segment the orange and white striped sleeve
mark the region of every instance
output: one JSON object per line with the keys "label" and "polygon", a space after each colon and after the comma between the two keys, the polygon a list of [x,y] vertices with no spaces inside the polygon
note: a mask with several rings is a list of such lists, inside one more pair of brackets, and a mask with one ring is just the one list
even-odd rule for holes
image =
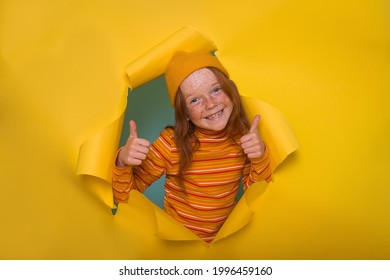
{"label": "orange and white striped sleeve", "polygon": [[266,148],[263,155],[259,158],[255,159],[247,159],[243,172],[243,181],[242,179],[244,190],[245,190],[252,184],[257,182],[264,181],[268,183],[272,181],[273,173],[270,164],[270,160],[269,156],[268,149]]}
{"label": "orange and white striped sleeve", "polygon": [[150,148],[146,158],[141,165],[131,166],[127,166],[123,168],[119,168],[114,163],[112,178],[112,185],[114,197],[114,201],[117,203],[124,203],[128,201],[129,197],[129,192],[132,190],[136,190],[142,192],[165,173],[170,163],[171,145],[172,137],[169,136],[173,133],[167,129],[164,129],[160,135],[152,145]]}

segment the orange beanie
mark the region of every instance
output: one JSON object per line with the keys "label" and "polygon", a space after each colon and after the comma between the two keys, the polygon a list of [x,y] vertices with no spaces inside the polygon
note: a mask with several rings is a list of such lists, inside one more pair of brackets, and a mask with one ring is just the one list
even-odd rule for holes
{"label": "orange beanie", "polygon": [[174,54],[172,58],[168,64],[165,72],[166,84],[170,100],[173,107],[175,106],[175,98],[178,90],[183,80],[187,77],[193,72],[199,69],[207,67],[212,67],[216,68],[229,77],[227,70],[223,67],[218,58],[209,52],[205,51],[201,51],[189,53],[180,51]]}

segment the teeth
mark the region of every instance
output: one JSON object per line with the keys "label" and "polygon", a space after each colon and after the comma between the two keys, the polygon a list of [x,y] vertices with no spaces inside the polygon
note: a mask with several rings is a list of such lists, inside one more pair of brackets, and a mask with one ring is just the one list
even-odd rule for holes
{"label": "teeth", "polygon": [[218,113],[208,116],[207,119],[211,120],[219,117],[222,113],[222,111],[219,111]]}

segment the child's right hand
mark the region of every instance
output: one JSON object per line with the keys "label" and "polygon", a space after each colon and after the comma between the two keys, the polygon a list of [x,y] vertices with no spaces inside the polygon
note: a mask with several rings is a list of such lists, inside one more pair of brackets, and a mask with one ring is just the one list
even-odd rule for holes
{"label": "child's right hand", "polygon": [[130,134],[125,145],[120,150],[117,159],[116,163],[118,167],[122,168],[128,165],[140,165],[145,158],[146,160],[146,156],[149,150],[150,144],[149,140],[143,139],[138,137],[137,127],[135,121],[131,120],[129,123],[130,129]]}

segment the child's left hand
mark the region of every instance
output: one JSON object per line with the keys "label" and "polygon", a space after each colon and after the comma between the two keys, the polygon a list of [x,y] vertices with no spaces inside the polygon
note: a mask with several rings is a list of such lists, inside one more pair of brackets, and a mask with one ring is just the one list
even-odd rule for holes
{"label": "child's left hand", "polygon": [[256,115],[253,120],[249,131],[246,135],[242,136],[240,140],[241,142],[241,147],[246,155],[251,159],[259,158],[264,154],[265,146],[264,142],[260,139],[258,131],[258,124],[260,119],[260,115]]}

